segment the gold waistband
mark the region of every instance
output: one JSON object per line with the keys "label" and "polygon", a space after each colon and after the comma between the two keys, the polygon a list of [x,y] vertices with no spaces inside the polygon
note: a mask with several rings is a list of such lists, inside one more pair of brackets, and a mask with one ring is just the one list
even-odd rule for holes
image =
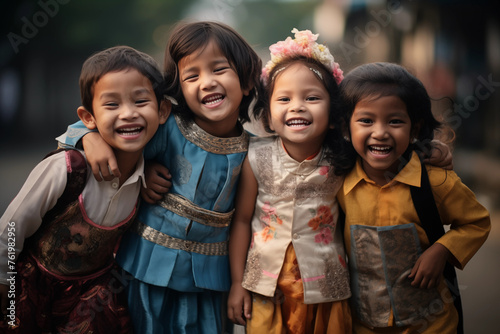
{"label": "gold waistband", "polygon": [[139,221],[138,220],[134,230],[144,239],[165,247],[173,249],[183,250],[188,252],[192,252],[205,255],[210,255],[223,256],[228,254],[228,242],[204,243],[180,239],[172,237],[149,226]]}
{"label": "gold waistband", "polygon": [[227,213],[221,213],[201,208],[182,196],[169,193],[168,192],[158,204],[164,208],[180,216],[185,217],[202,224],[215,227],[228,227],[231,221],[234,209]]}

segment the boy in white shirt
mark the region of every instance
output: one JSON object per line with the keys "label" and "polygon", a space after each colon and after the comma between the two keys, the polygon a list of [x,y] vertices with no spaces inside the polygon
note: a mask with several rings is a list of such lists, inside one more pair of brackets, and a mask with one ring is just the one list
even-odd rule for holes
{"label": "boy in white shirt", "polygon": [[121,295],[124,288],[119,285],[123,278],[118,276],[113,255],[122,234],[131,224],[135,216],[140,189],[144,182],[143,148],[169,116],[171,104],[163,99],[163,78],[153,58],[130,47],[117,46],[92,55],[83,65],[80,77],[80,88],[83,106],[78,107],[77,113],[88,129],[97,130],[114,151],[121,174],[110,181],[97,182],[80,151],[70,150],[57,152],[48,156],[35,167],[20,191],[0,219],[0,285],[0,298],[4,320],[0,327],[10,333],[61,332],[128,333],[132,331],[125,300]]}

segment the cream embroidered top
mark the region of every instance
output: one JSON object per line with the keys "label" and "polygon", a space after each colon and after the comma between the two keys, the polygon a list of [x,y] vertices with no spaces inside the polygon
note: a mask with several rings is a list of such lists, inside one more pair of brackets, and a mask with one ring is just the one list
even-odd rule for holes
{"label": "cream embroidered top", "polygon": [[350,297],[349,279],[348,270],[346,266],[343,240],[340,229],[337,228],[338,210],[336,195],[342,183],[342,178],[335,176],[322,151],[314,158],[300,163],[291,158],[284,149],[278,136],[266,138],[251,138],[248,153],[250,164],[258,183],[258,192],[252,224],[252,239],[243,280],[243,287],[251,291],[267,296],[273,296],[288,245],[292,243],[296,254],[304,291],[304,302],[308,304],[320,303],[345,299]]}

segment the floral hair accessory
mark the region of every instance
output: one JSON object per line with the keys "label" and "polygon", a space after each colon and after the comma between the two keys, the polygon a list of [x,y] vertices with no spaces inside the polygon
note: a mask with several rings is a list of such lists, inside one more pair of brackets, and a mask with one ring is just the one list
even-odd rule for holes
{"label": "floral hair accessory", "polygon": [[296,55],[300,55],[317,60],[331,70],[337,84],[339,84],[343,79],[343,72],[340,68],[339,64],[335,61],[327,46],[315,42],[320,34],[314,34],[309,30],[304,30],[300,31],[295,28],[291,31],[295,36],[295,38],[287,37],[284,41],[280,41],[274,44],[269,47],[271,59],[262,70],[262,80],[267,84],[269,80],[269,74],[276,65],[284,59]]}

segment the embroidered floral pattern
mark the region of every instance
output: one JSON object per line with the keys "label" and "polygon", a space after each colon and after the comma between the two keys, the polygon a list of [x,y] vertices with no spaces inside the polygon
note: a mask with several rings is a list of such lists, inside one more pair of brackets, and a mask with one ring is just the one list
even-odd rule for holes
{"label": "embroidered floral pattern", "polygon": [[328,228],[321,228],[319,232],[315,237],[315,242],[318,243],[322,243],[326,245],[333,241],[333,237],[330,229]]}
{"label": "embroidered floral pattern", "polygon": [[263,214],[260,218],[263,229],[259,232],[254,233],[254,235],[261,235],[262,240],[266,242],[273,239],[277,237],[276,228],[271,225],[276,224],[281,225],[283,223],[282,219],[278,216],[276,212],[276,208],[270,206],[269,202],[265,202],[262,208]]}
{"label": "embroidered floral pattern", "polygon": [[316,211],[311,210],[314,215],[314,217],[308,222],[308,226],[313,230],[318,232],[315,236],[315,243],[321,243],[327,245],[333,242],[333,234],[335,227],[334,217],[333,216],[331,207],[325,205],[321,205]]}
{"label": "embroidered floral pattern", "polygon": [[330,167],[328,166],[321,166],[323,167],[319,167],[319,169],[318,173],[321,175],[328,177],[329,171],[330,171]]}

